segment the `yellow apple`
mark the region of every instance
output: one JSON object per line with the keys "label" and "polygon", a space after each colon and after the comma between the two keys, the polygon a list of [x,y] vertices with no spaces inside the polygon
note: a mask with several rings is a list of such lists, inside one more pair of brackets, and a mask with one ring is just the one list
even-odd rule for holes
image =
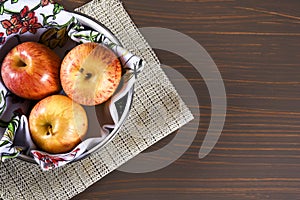
{"label": "yellow apple", "polygon": [[53,95],[43,99],[36,104],[31,111],[29,118],[29,125],[31,136],[35,144],[42,150],[46,152],[56,154],[61,153],[65,153],[70,151],[74,148],[81,142],[87,131],[88,127],[88,121],[86,113],[82,106],[72,101],[69,97],[61,95]]}

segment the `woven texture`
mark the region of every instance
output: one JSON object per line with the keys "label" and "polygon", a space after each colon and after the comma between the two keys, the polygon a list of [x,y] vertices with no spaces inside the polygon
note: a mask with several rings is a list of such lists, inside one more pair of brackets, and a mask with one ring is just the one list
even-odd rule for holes
{"label": "woven texture", "polygon": [[12,159],[0,164],[0,190],[1,198],[6,199],[69,199],[83,191],[91,185],[135,156],[147,148],[193,119],[193,117],[160,67],[160,64],[153,51],[142,36],[132,21],[123,7],[121,2],[117,0],[95,0],[75,10],[88,15],[102,23],[110,29],[117,37],[123,46],[143,59],[146,63],[144,70],[139,76],[135,89],[135,94],[132,108],[127,120],[116,137],[112,141],[99,151],[94,153],[82,160],[67,165],[52,171],[42,172],[38,165],[25,162],[18,159]]}

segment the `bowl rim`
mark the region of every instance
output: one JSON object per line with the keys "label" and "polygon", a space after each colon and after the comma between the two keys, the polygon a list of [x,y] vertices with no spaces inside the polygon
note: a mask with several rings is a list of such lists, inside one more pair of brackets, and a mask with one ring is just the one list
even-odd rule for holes
{"label": "bowl rim", "polygon": [[[130,112],[132,106],[134,93],[134,84],[129,90],[128,92],[131,96],[131,100],[132,101],[128,102],[128,96],[127,98],[127,102],[125,107],[123,109],[128,111],[125,113],[123,112],[118,123],[116,125],[115,123],[115,128],[98,144],[85,152],[81,155],[70,162],[71,163],[81,160],[85,158],[96,151],[98,151],[104,148],[107,144],[113,140],[113,139],[118,133],[120,129],[124,123]],[[107,27],[97,20],[87,15],[74,11],[70,12],[68,13],[70,13],[80,22],[85,25],[93,29],[102,33],[113,42],[121,47],[122,45],[116,36]],[[39,164],[33,159],[35,158],[22,154],[20,154],[17,158],[21,160],[35,164]]]}

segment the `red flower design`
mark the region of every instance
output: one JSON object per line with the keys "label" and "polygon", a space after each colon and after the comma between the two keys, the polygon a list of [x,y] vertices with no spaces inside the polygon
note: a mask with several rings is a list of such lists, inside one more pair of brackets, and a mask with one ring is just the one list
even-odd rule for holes
{"label": "red flower design", "polygon": [[55,3],[54,0],[41,0],[41,6],[43,7],[48,5],[49,3],[54,4]]}
{"label": "red flower design", "polygon": [[4,33],[2,32],[0,32],[0,45],[4,43],[6,38],[4,37]]}
{"label": "red flower design", "polygon": [[38,24],[38,19],[35,15],[35,12],[29,10],[28,6],[26,6],[21,10],[20,14],[16,14],[12,15],[10,20],[5,20],[1,21],[2,26],[6,29],[6,34],[9,35],[13,33],[17,33],[20,29],[21,30],[20,33],[22,34],[28,31],[28,32],[33,33],[33,34],[37,32],[37,29],[41,28],[42,26],[39,22]]}
{"label": "red flower design", "polygon": [[19,17],[20,21],[21,21],[22,25],[20,33],[22,34],[28,31],[33,34],[36,33],[37,29],[42,27],[42,26],[39,22],[38,24],[38,19],[35,15],[35,12],[29,10],[28,6],[26,6],[21,10],[20,14],[16,17]]}
{"label": "red flower design", "polygon": [[65,161],[65,159],[58,157],[47,155],[42,154],[38,152],[33,152],[33,155],[38,158],[38,160],[44,163],[43,165],[46,169],[56,167],[58,166],[58,162],[63,161]]}
{"label": "red flower design", "polygon": [[19,15],[20,16],[20,20],[23,21],[27,21],[33,18],[34,18],[35,14],[35,13],[34,11],[30,11],[28,7],[29,6],[24,6],[24,7],[21,11]]}
{"label": "red flower design", "polygon": [[9,35],[13,33],[17,33],[22,26],[21,22],[20,21],[18,16],[17,15],[13,15],[10,20],[5,20],[1,21],[2,26],[6,29],[6,34]]}
{"label": "red flower design", "polygon": [[40,162],[45,169],[54,168],[58,166],[60,161],[61,162],[69,161],[75,158],[75,157],[79,150],[80,152],[80,148],[78,148],[74,150],[69,154],[65,156],[60,157],[51,155],[44,154],[37,151],[33,151],[32,153]]}
{"label": "red flower design", "polygon": [[27,21],[24,21],[23,23],[23,27],[21,29],[20,33],[22,34],[28,31],[31,33],[33,33],[33,34],[37,32],[37,29],[41,28],[42,26],[41,24],[37,22],[37,17],[33,17],[33,18]]}

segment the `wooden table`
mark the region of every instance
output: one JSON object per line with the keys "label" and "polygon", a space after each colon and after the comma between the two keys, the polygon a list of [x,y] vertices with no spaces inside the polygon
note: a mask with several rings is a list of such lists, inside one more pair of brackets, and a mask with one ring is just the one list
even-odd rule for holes
{"label": "wooden table", "polygon": [[[200,103],[201,117],[201,122],[196,139],[183,156],[168,167],[151,173],[137,174],[126,173],[118,171],[113,172],[74,198],[79,200],[88,199],[121,199],[154,200],[171,199],[175,200],[214,199],[300,199],[300,105],[300,30],[300,0],[294,0],[281,1],[277,0],[127,0],[123,0],[124,5],[138,27],[147,27],[152,26],[173,29],[188,35],[200,43],[210,54],[220,70],[226,87],[228,106],[225,127],[217,144],[211,153],[203,159],[198,159],[198,152],[209,125],[211,109],[210,99],[205,82],[197,74],[192,66],[183,59],[173,54],[162,51],[156,51],[161,62],[175,68],[186,77],[197,92]],[[70,10],[89,1],[87,0],[69,0],[62,3]],[[174,134],[151,147],[149,151],[161,147],[174,138]]]}

